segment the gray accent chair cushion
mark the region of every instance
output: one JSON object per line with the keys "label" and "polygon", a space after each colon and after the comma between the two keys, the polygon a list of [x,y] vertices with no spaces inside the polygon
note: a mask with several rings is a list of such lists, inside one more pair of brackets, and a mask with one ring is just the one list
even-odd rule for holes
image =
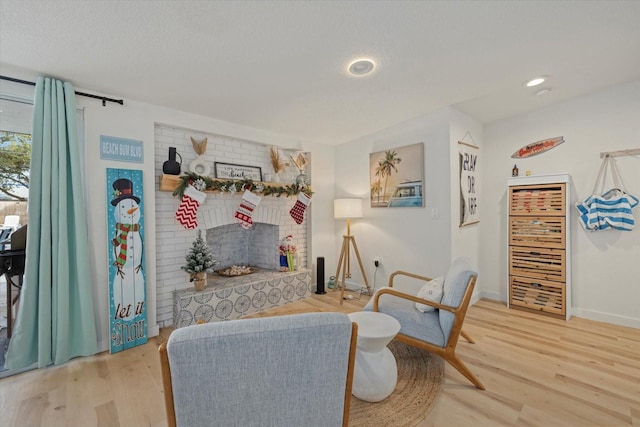
{"label": "gray accent chair cushion", "polygon": [[[440,304],[447,306],[457,307],[461,304],[469,282],[472,276],[477,275],[476,271],[468,257],[459,257],[453,261],[445,277],[445,281],[443,287],[443,297]],[[439,310],[440,314],[439,319],[442,330],[447,342],[456,316],[452,313],[444,310]]]}
{"label": "gray accent chair cushion", "polygon": [[286,316],[228,321],[186,327],[173,331],[167,345],[177,425],[187,427],[222,426],[342,426],[352,325],[348,317],[341,313],[311,313]]}
{"label": "gray accent chair cushion", "polygon": [[[437,309],[431,312],[422,313],[415,308],[414,302],[389,295],[381,295],[379,302],[379,312],[388,314],[397,319],[401,325],[400,333],[422,340],[441,347],[446,347],[455,317],[453,313]],[[467,257],[459,257],[453,261],[445,277],[443,288],[444,293],[441,301],[442,305],[458,307],[461,303],[471,276],[477,274],[470,261]],[[371,298],[363,310],[372,312],[374,298]]]}
{"label": "gray accent chair cushion", "polygon": [[[396,297],[391,295],[381,295],[379,302],[379,312],[390,315],[400,322],[401,328],[400,333],[425,341],[429,342],[442,347],[446,345],[443,333],[439,323],[439,310],[431,311],[423,313],[417,310],[413,301]],[[373,311],[373,298],[371,298],[367,305],[362,309],[365,311]]]}

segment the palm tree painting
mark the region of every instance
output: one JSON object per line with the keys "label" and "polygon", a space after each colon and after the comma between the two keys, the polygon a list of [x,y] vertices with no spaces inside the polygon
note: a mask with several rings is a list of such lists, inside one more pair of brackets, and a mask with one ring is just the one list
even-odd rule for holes
{"label": "palm tree painting", "polygon": [[371,207],[424,207],[422,194],[424,167],[424,143],[419,143],[412,145],[390,149],[370,154],[370,175]]}

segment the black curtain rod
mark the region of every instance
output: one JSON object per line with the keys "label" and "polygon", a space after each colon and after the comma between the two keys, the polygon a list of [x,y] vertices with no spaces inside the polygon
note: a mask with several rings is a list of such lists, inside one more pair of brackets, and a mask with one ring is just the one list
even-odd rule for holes
{"label": "black curtain rod", "polygon": [[[86,93],[77,91],[75,91],[75,94],[81,96],[102,100],[102,105],[105,106],[107,101],[123,105],[123,99],[115,99]],[[36,85],[36,83],[24,80],[14,78],[0,75],[0,79],[18,83],[34,86]]]}

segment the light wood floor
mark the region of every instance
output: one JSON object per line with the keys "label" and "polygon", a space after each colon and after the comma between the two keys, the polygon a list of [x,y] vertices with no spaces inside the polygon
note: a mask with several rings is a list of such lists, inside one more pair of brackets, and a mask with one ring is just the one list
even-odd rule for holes
{"label": "light wood floor", "polygon": [[[575,318],[567,322],[524,312],[507,309],[503,303],[482,300],[469,309],[464,329],[476,340],[476,345],[460,340],[458,354],[487,387],[486,391],[477,390],[451,367],[447,366],[443,391],[435,408],[419,426],[609,426],[640,425],[640,330],[616,326]],[[157,348],[172,331],[165,329],[146,345],[114,355],[105,353],[73,361],[62,366],[33,371],[0,380],[0,426],[92,427],[165,426],[165,419]],[[318,296],[272,310],[277,313],[317,308],[327,311],[358,311],[367,299],[346,301],[341,307],[336,292]]]}

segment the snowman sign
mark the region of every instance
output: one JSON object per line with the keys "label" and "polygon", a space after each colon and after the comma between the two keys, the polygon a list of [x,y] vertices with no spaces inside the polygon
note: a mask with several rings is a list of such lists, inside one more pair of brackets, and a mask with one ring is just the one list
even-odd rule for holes
{"label": "snowman sign", "polygon": [[142,170],[117,169],[107,168],[107,223],[109,264],[110,336],[110,352],[114,353],[143,344],[147,342],[144,249],[144,232],[142,187]]}

